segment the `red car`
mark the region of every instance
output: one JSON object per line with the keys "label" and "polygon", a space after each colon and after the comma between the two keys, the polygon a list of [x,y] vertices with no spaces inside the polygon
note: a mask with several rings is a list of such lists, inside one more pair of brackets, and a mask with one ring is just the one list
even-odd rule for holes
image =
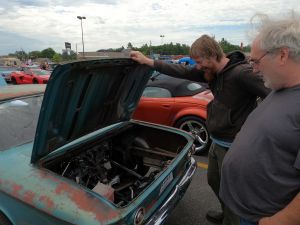
{"label": "red car", "polygon": [[11,74],[11,82],[14,84],[45,84],[48,82],[51,72],[45,70],[33,68],[28,68],[24,67],[22,70],[24,71],[16,71],[12,73]]}
{"label": "red car", "polygon": [[173,78],[163,74],[157,74],[148,83],[143,93],[143,95],[133,116],[134,119],[175,127],[193,133],[195,137],[196,153],[203,153],[208,149],[211,142],[209,136],[205,123],[207,116],[206,106],[213,98],[211,91],[203,84],[191,81],[181,79]]}

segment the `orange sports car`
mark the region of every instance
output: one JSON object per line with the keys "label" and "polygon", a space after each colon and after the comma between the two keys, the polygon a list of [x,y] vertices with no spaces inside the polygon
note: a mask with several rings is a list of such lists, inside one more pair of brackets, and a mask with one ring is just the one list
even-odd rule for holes
{"label": "orange sports car", "polygon": [[209,148],[210,142],[209,134],[206,127],[205,122],[207,115],[206,106],[213,98],[212,92],[208,89],[206,84],[199,83],[192,81],[181,79],[173,78],[164,74],[160,74],[156,72],[156,73],[149,81],[143,93],[143,95],[133,116],[133,119],[170,126],[176,127],[191,133],[195,136],[196,153],[200,154],[204,152]]}
{"label": "orange sports car", "polygon": [[22,71],[16,71],[11,73],[11,82],[14,84],[47,84],[48,81],[52,72],[40,69],[28,67],[24,67],[23,69],[22,67]]}

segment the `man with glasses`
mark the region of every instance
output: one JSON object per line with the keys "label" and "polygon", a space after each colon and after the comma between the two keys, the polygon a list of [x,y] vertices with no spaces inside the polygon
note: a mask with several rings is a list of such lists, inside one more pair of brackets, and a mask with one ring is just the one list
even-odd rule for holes
{"label": "man with glasses", "polygon": [[[208,82],[210,88],[214,96],[214,100],[209,103],[208,108],[208,117],[206,123],[212,139],[212,144],[209,150],[208,158],[209,159],[207,175],[208,183],[211,187],[219,199],[220,176],[222,163],[224,157],[237,133],[249,114],[257,105],[256,101],[257,97],[264,97],[270,92],[264,85],[260,77],[254,74],[243,53],[238,51],[232,53],[226,56],[221,47],[214,38],[207,35],[203,35],[194,42],[191,47],[190,54],[191,58],[196,62],[196,67],[186,67],[182,65],[170,64],[148,58],[141,53],[135,51],[131,52],[131,57],[139,63],[148,65],[161,72],[174,77],[192,80],[199,82]],[[230,225],[239,224],[239,219],[226,207],[221,203],[224,213],[210,210],[207,214],[207,219],[213,222],[220,223],[223,219],[223,224]]]}
{"label": "man with glasses", "polygon": [[241,225],[300,225],[300,219],[300,19],[299,15],[293,14],[290,18],[278,20],[272,20],[265,16],[263,17],[258,36],[253,41],[250,61],[253,67],[253,72],[261,72],[266,86],[270,87],[272,91],[262,103],[251,113],[238,134],[225,157],[223,162],[220,197],[231,210],[240,217]]}

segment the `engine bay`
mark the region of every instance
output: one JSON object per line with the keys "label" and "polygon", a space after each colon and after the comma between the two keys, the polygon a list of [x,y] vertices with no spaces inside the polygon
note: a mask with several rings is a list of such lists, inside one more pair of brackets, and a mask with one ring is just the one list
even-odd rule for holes
{"label": "engine bay", "polygon": [[148,129],[140,129],[123,132],[110,138],[92,143],[88,144],[84,147],[75,150],[45,164],[45,167],[56,173],[92,190],[112,202],[119,207],[123,207],[127,205],[134,199],[160,175],[172,162],[187,143],[186,139],[174,133],[163,131],[157,132],[157,129],[148,128]]}

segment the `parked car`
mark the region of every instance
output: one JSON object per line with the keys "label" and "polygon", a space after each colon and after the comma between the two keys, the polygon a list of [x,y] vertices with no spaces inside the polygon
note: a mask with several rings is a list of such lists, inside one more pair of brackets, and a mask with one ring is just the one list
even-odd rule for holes
{"label": "parked car", "polygon": [[11,80],[11,73],[17,71],[19,71],[19,69],[15,67],[2,66],[4,67],[0,67],[0,75],[7,81],[5,82],[10,82]]}
{"label": "parked car", "polygon": [[182,57],[184,58],[180,58],[178,61],[179,64],[191,65],[192,66],[196,64],[196,62],[192,59],[189,57]]}
{"label": "parked car", "polygon": [[147,66],[137,64],[130,59],[102,59],[98,60],[79,61],[57,66],[53,72],[44,94],[45,85],[13,85],[0,88],[0,121],[1,125],[0,158],[0,224],[23,224],[38,225],[42,224],[119,225],[123,224],[138,225],[162,224],[185,192],[196,169],[196,164],[192,156],[194,150],[193,137],[187,133],[174,128],[137,121],[130,119],[151,73]]}
{"label": "parked car", "polygon": [[209,133],[206,127],[205,123],[207,116],[207,105],[213,98],[211,91],[207,88],[207,84],[203,84],[187,80],[175,78],[156,72],[154,74],[148,83],[144,91],[141,99],[133,116],[134,119],[170,126],[184,130],[191,133],[195,136],[196,153],[201,154],[205,152],[209,147],[211,143]]}
{"label": "parked car", "polygon": [[23,66],[22,71],[14,72],[11,73],[11,82],[14,84],[45,84],[48,82],[51,72],[49,71],[44,70],[40,69],[33,69],[29,67],[24,67]]}

